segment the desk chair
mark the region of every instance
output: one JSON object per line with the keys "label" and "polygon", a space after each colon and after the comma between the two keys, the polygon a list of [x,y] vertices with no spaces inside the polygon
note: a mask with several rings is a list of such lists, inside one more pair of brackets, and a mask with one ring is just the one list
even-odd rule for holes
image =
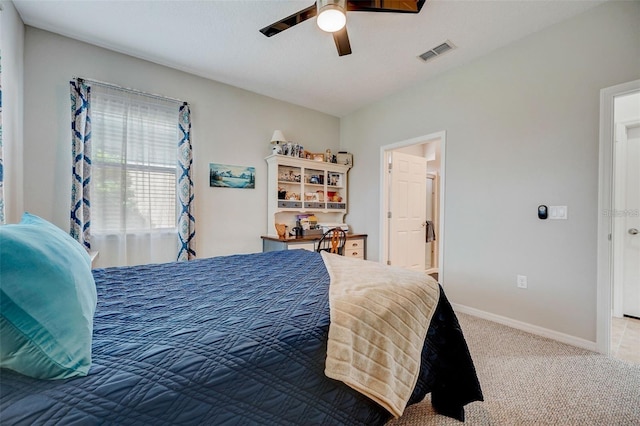
{"label": "desk chair", "polygon": [[336,254],[343,255],[345,243],[346,243],[346,235],[345,231],[340,228],[336,227],[325,232],[319,241],[316,250],[318,252],[325,251]]}

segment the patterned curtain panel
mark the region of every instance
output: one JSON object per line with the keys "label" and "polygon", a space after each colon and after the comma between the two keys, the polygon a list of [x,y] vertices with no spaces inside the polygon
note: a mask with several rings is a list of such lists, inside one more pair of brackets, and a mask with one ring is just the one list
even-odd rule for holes
{"label": "patterned curtain panel", "polygon": [[194,259],[196,257],[195,246],[195,221],[193,213],[193,203],[194,199],[193,184],[191,173],[192,167],[192,147],[190,134],[191,128],[190,110],[188,104],[184,103],[179,110],[179,132],[178,155],[178,188],[179,212],[178,223],[179,249],[177,260],[182,261]]}
{"label": "patterned curtain panel", "polygon": [[72,186],[70,220],[70,235],[78,241],[88,250],[90,249],[90,189],[89,185],[91,173],[91,131],[90,108],[90,87],[86,85],[82,79],[70,80],[71,109],[72,115],[71,127],[72,133]]}
{"label": "patterned curtain panel", "polygon": [[2,130],[2,93],[1,76],[2,72],[1,61],[1,52],[0,55],[0,225],[4,224],[5,222],[4,194],[4,179],[3,156]]}

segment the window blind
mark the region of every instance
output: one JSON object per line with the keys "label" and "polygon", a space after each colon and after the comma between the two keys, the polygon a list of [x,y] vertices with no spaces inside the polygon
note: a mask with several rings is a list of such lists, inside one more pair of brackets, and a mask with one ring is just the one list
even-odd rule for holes
{"label": "window blind", "polygon": [[91,204],[92,235],[128,234],[172,231],[176,229],[177,213],[176,183],[177,179],[178,106],[175,101],[101,85],[92,85],[91,102],[92,159]]}

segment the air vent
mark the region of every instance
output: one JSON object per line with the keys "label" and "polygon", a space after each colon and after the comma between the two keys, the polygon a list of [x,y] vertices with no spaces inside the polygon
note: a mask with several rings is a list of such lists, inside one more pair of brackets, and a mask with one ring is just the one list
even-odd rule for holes
{"label": "air vent", "polygon": [[434,51],[430,50],[426,52],[418,56],[424,61],[427,61],[434,58],[438,56],[438,54]]}
{"label": "air vent", "polygon": [[427,51],[417,57],[426,62],[435,58],[455,48],[455,46],[448,40],[443,43],[437,46],[432,49]]}

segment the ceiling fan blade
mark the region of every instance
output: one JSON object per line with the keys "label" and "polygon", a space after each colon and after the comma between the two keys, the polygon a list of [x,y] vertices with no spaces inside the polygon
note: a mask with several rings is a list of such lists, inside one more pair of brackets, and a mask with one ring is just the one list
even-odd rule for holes
{"label": "ceiling fan blade", "polygon": [[266,36],[270,37],[304,21],[316,16],[317,12],[317,8],[315,3],[309,7],[287,17],[270,25],[259,30]]}
{"label": "ceiling fan blade", "polygon": [[339,56],[348,55],[352,53],[350,44],[347,32],[346,26],[340,30],[333,33],[334,42],[338,51]]}
{"label": "ceiling fan blade", "polygon": [[426,0],[347,0],[347,11],[385,12],[408,13],[419,13]]}

